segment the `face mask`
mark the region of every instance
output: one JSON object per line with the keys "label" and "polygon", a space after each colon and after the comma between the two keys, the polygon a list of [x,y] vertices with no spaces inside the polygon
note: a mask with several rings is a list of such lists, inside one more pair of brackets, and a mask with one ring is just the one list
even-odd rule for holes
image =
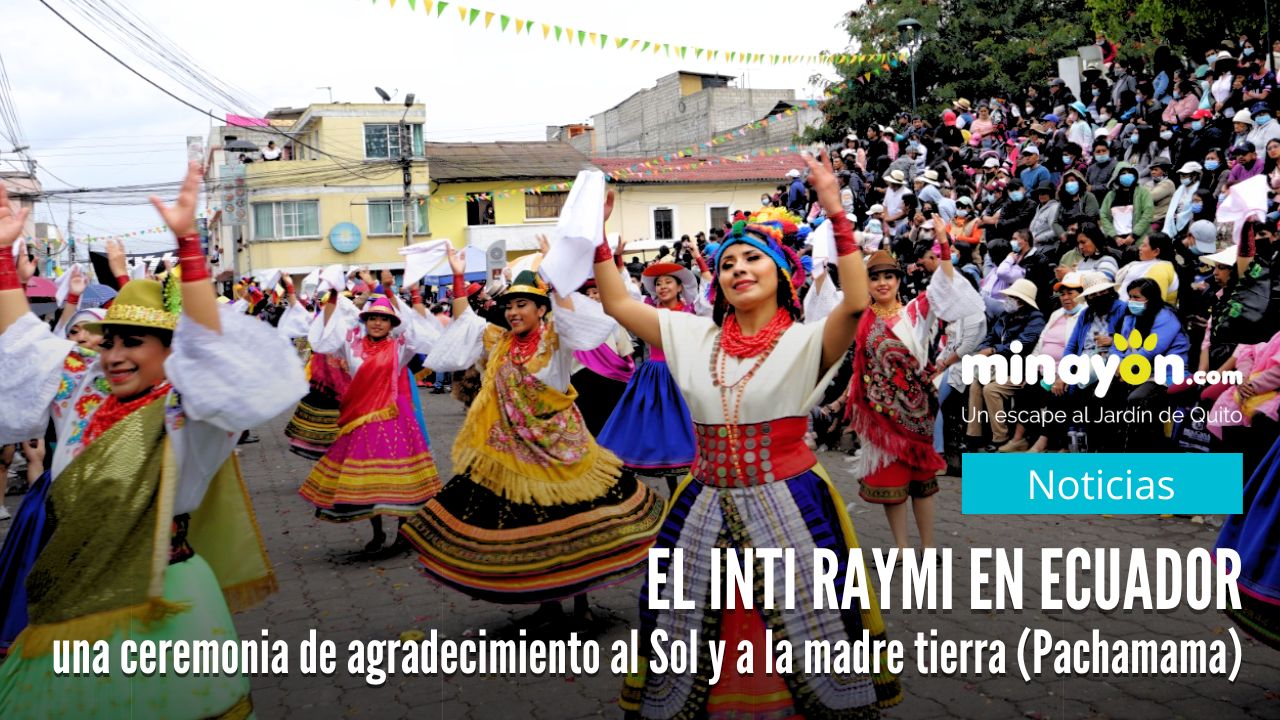
{"label": "face mask", "polygon": [[1130,300],[1127,304],[1130,312],[1135,315],[1141,315],[1145,311],[1146,301],[1138,301]]}
{"label": "face mask", "polygon": [[1203,122],[1197,120],[1191,123],[1191,127],[1193,131],[1197,131],[1202,130],[1204,126]]}
{"label": "face mask", "polygon": [[1065,154],[1062,158],[1062,162],[1064,167],[1070,167],[1075,160],[1070,156],[1065,156]]}
{"label": "face mask", "polygon": [[1079,191],[1079,183],[1075,181],[1070,181],[1065,184],[1065,189],[1069,194],[1076,195]]}
{"label": "face mask", "polygon": [[1139,140],[1139,136],[1135,134],[1133,135],[1127,136],[1127,140],[1129,144],[1134,145],[1138,144]]}
{"label": "face mask", "polygon": [[1264,126],[1272,119],[1268,116],[1263,115],[1259,115],[1254,118],[1256,126]]}
{"label": "face mask", "polygon": [[905,134],[900,133],[896,133],[894,137],[895,137],[895,141],[900,142],[904,140],[905,140]]}
{"label": "face mask", "polygon": [[1020,202],[1024,199],[1025,195],[1020,191],[1016,191],[1009,194],[1009,199],[1014,202]]}
{"label": "face mask", "polygon": [[1250,47],[1245,47],[1242,53],[1244,57],[1251,57],[1254,53],[1254,48]]}
{"label": "face mask", "polygon": [[1132,187],[1137,179],[1131,174],[1124,174],[1119,176],[1119,184],[1123,187]]}
{"label": "face mask", "polygon": [[1072,316],[1079,314],[1083,309],[1084,305],[1079,303],[1069,310],[1065,310],[1065,314]]}
{"label": "face mask", "polygon": [[1030,105],[1029,105],[1025,107],[1025,111],[1028,116],[1034,114],[1034,107]]}
{"label": "face mask", "polygon": [[772,205],[772,199],[767,196],[762,196],[761,201],[761,206]]}
{"label": "face mask", "polygon": [[1093,88],[1091,92],[1092,96],[1097,97],[1100,95],[1100,90],[1096,88]]}
{"label": "face mask", "polygon": [[1003,304],[1005,312],[1012,314],[1017,312],[1019,306],[1017,300],[1010,298],[1004,300]]}
{"label": "face mask", "polygon": [[1105,123],[1109,121],[1111,117],[1109,114],[1099,114],[1099,123]]}
{"label": "face mask", "polygon": [[1173,132],[1167,130],[1161,132],[1159,136],[1161,139],[1166,141],[1171,139],[1173,136]]}
{"label": "face mask", "polygon": [[1191,178],[1187,177],[1180,178],[1180,184],[1184,187],[1191,186]]}
{"label": "face mask", "polygon": [[1200,213],[1203,209],[1203,203],[1193,203],[1191,206],[1193,213]]}
{"label": "face mask", "polygon": [[969,210],[962,208],[958,208],[956,211],[956,215],[959,217],[967,217],[969,214]]}
{"label": "face mask", "polygon": [[1153,183],[1158,183],[1164,179],[1164,175],[1160,174],[1152,173],[1151,176]]}
{"label": "face mask", "polygon": [[984,200],[988,203],[994,202],[995,198],[993,193],[988,192],[983,195]]}
{"label": "face mask", "polygon": [[1094,157],[1096,162],[1105,163],[1109,158],[1109,154],[1105,153],[1097,153]]}
{"label": "face mask", "polygon": [[1208,170],[1213,171],[1217,170],[1220,166],[1220,162],[1216,160],[1205,160],[1205,168]]}
{"label": "face mask", "polygon": [[1135,98],[1136,102],[1140,104],[1144,102],[1146,98],[1142,95],[1136,95]]}

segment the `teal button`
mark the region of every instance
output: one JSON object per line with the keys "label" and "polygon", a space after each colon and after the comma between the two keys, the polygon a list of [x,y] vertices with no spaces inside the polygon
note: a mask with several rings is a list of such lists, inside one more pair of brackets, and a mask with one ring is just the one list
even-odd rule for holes
{"label": "teal button", "polygon": [[962,455],[962,514],[1241,514],[1244,481],[1241,455],[1228,453],[1092,454],[1063,454],[994,453]]}

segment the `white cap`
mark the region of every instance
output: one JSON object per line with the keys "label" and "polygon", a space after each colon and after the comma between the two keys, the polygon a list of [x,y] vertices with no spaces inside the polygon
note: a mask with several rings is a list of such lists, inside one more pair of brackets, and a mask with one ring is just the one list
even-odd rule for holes
{"label": "white cap", "polygon": [[1035,144],[1029,144],[1020,151],[1024,154],[1035,155],[1040,155],[1040,150]]}
{"label": "white cap", "polygon": [[1231,119],[1233,123],[1240,123],[1248,125],[1252,125],[1254,124],[1251,113],[1247,110],[1238,110]]}
{"label": "white cap", "polygon": [[791,178],[795,178],[800,176],[800,171],[797,169],[791,169],[786,173],[786,177]]}
{"label": "white cap", "polygon": [[858,136],[856,132],[851,130],[850,132],[846,134],[845,139],[848,140],[859,140]]}
{"label": "white cap", "polygon": [[1179,174],[1185,174],[1200,173],[1204,170],[1198,162],[1190,161],[1185,163],[1178,171]]}
{"label": "white cap", "polygon": [[1000,163],[995,157],[989,157],[984,161],[983,168],[986,169],[991,169],[999,167]]}
{"label": "white cap", "polygon": [[872,205],[868,210],[868,216],[873,215],[884,212],[886,208],[884,205],[878,203]]}

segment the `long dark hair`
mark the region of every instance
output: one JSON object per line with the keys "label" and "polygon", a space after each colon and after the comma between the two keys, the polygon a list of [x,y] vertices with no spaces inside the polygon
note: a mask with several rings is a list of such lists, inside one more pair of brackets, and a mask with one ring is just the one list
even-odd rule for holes
{"label": "long dark hair", "polygon": [[1134,329],[1144,336],[1149,334],[1155,322],[1156,318],[1166,307],[1163,291],[1158,283],[1150,278],[1142,278],[1130,284],[1127,292],[1131,292],[1136,289],[1146,301],[1145,311],[1137,316],[1134,325]]}
{"label": "long dark hair", "polygon": [[1109,246],[1109,239],[1098,224],[1094,222],[1084,222],[1079,225],[1077,236],[1083,235],[1091,241],[1097,251],[1097,257],[1101,257],[1108,254],[1107,249]]}
{"label": "long dark hair", "polygon": [[1157,259],[1164,260],[1171,262],[1175,261],[1175,248],[1172,240],[1167,234],[1158,231],[1154,231],[1148,234],[1146,240],[1151,249],[1155,251],[1157,255]]}

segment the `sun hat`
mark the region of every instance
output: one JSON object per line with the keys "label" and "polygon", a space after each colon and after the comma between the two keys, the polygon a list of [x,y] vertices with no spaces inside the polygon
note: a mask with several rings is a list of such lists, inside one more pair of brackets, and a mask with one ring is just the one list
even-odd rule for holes
{"label": "sun hat", "polygon": [[1225,266],[1235,266],[1238,258],[1238,249],[1236,245],[1231,245],[1221,251],[1211,254],[1205,255],[1200,258],[1201,262],[1207,264],[1215,264]]}
{"label": "sun hat", "polygon": [[672,276],[681,282],[681,296],[685,303],[692,304],[696,298],[697,286],[695,277],[689,269],[677,263],[667,262],[658,262],[647,266],[642,273],[641,282],[649,296],[656,298],[656,279],[663,276]]}
{"label": "sun hat", "polygon": [[107,313],[101,321],[85,323],[85,329],[96,334],[102,334],[105,328],[112,326],[129,326],[173,331],[178,324],[179,314],[177,308],[170,310],[164,299],[164,288],[160,282],[148,279],[138,279],[130,282],[119,292]]}
{"label": "sun hat", "polygon": [[401,324],[401,320],[387,297],[377,297],[364,306],[363,310],[359,315],[360,322],[364,322],[374,316],[383,316],[388,318],[392,323],[393,328]]}
{"label": "sun hat", "polygon": [[1254,125],[1251,112],[1247,110],[1241,110],[1236,112],[1232,118],[1231,117],[1233,123],[1239,123],[1249,125]]}
{"label": "sun hat", "polygon": [[1055,290],[1065,288],[1083,289],[1084,286],[1083,273],[1076,271],[1072,271],[1065,274],[1061,281],[1057,282],[1054,286]]}
{"label": "sun hat", "polygon": [[796,178],[800,176],[800,171],[794,168],[787,171],[786,177],[791,178]]}
{"label": "sun hat", "polygon": [[989,157],[984,161],[983,168],[986,169],[993,169],[999,167],[1000,164],[998,159],[994,157]]}
{"label": "sun hat", "polygon": [[1087,274],[1093,274],[1101,276],[1101,281],[1090,284],[1088,278],[1085,278],[1085,286],[1080,295],[1081,298],[1085,298],[1100,294],[1110,290],[1117,290],[1115,284],[1102,273],[1090,271],[1092,272]]}
{"label": "sun hat", "polygon": [[1070,103],[1069,107],[1077,112],[1082,118],[1087,115],[1087,108],[1081,101],[1077,100],[1077,101]]}
{"label": "sun hat", "polygon": [[905,174],[900,170],[892,170],[884,176],[885,182],[895,185],[904,185],[906,181]]}
{"label": "sun hat", "polygon": [[953,104],[952,106],[960,109],[965,112],[968,112],[971,108],[971,104],[969,100],[964,98],[958,98]]}
{"label": "sun hat", "polygon": [[1031,281],[1024,278],[1017,280],[1007,288],[1002,291],[1005,297],[1013,297],[1022,300],[1033,308],[1038,310],[1038,306],[1035,299],[1036,291],[1036,287]]}
{"label": "sun hat", "polygon": [[929,169],[919,176],[916,179],[928,185],[936,187],[940,186],[939,177],[937,171],[932,169]]}

